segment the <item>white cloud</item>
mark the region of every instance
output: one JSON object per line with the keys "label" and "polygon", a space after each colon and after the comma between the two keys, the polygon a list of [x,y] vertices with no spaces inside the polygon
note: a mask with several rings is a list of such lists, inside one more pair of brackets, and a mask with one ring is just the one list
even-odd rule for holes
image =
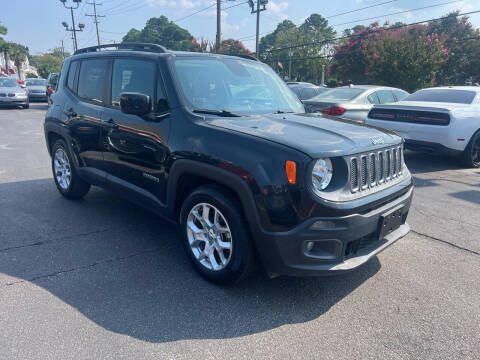
{"label": "white cloud", "polygon": [[287,1],[276,2],[271,0],[268,4],[267,6],[267,10],[274,14],[283,20],[288,18],[288,16],[285,12],[288,8],[289,5]]}
{"label": "white cloud", "polygon": [[[152,7],[163,7],[167,6],[173,9],[178,10],[187,10],[197,8],[203,5],[205,5],[206,1],[198,0],[175,0],[177,1],[171,0],[147,0],[147,3]],[[209,5],[212,2],[208,2]]]}

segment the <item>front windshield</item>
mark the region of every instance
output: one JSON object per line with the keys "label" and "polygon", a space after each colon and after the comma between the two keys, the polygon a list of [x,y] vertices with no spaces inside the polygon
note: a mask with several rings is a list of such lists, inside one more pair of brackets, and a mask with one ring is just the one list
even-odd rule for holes
{"label": "front windshield", "polygon": [[46,80],[42,79],[34,79],[32,80],[27,80],[26,82],[26,86],[46,86]]}
{"label": "front windshield", "polygon": [[262,63],[240,59],[196,57],[179,57],[174,60],[174,68],[183,94],[190,105],[195,109],[204,109],[220,111],[227,111],[242,114],[262,114],[278,112],[298,112],[303,113],[304,109],[302,104],[272,69]]}
{"label": "front windshield", "polygon": [[15,79],[7,78],[0,78],[0,87],[18,87],[18,84],[16,80]]}
{"label": "front windshield", "polygon": [[348,101],[353,99],[366,90],[355,88],[337,88],[335,89],[331,89],[323,92],[317,96],[310,100],[335,100]]}

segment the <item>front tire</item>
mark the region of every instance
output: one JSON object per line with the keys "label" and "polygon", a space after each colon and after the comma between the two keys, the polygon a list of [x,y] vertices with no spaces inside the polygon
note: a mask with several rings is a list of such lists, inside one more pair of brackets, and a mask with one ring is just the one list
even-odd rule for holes
{"label": "front tire", "polygon": [[462,155],[462,159],[464,164],[469,167],[478,168],[480,167],[480,130],[478,130],[472,137],[469,143],[465,149]]}
{"label": "front tire", "polygon": [[29,102],[22,107],[25,109],[29,109]]}
{"label": "front tire", "polygon": [[72,164],[72,160],[65,142],[61,138],[54,143],[52,150],[52,170],[55,183],[60,193],[67,198],[72,199],[78,199],[84,197],[88,192],[90,188],[90,184],[81,179]]}
{"label": "front tire", "polygon": [[181,210],[180,221],[181,230],[187,254],[193,266],[207,280],[214,283],[224,285],[236,283],[248,277],[254,269],[255,259],[255,253],[247,230],[247,226],[240,206],[234,197],[221,189],[214,186],[202,186],[193,191],[184,202]]}

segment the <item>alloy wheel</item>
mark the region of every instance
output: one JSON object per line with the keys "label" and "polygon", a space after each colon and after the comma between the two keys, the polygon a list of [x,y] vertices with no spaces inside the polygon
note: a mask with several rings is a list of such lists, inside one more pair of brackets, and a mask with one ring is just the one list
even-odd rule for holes
{"label": "alloy wheel", "polygon": [[471,141],[473,141],[472,146],[472,155],[471,153],[473,163],[479,163],[480,161],[480,133],[476,135],[476,137]]}
{"label": "alloy wheel", "polygon": [[232,234],[228,224],[224,216],[217,208],[210,204],[206,203],[199,203],[192,208],[189,213],[187,218],[186,227],[187,235],[190,248],[197,261],[209,270],[218,271],[223,270],[228,264],[232,256]]}
{"label": "alloy wheel", "polygon": [[63,148],[59,148],[55,151],[54,158],[54,174],[58,184],[62,190],[67,190],[69,187],[72,179],[70,162],[66,153]]}

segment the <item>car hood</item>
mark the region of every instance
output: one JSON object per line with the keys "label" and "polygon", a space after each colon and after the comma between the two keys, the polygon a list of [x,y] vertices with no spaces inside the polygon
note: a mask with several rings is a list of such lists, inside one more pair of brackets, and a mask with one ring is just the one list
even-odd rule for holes
{"label": "car hood", "polygon": [[31,91],[33,90],[37,90],[46,91],[46,86],[39,85],[37,86],[27,86],[27,89]]}
{"label": "car hood", "polygon": [[[291,147],[301,151],[314,158],[326,156],[341,156],[370,150],[400,143],[402,139],[395,134],[370,126],[350,121],[317,114],[274,114],[270,115],[228,118],[208,117],[207,122],[214,126],[255,136]],[[373,145],[374,141],[378,145]]]}
{"label": "car hood", "polygon": [[25,90],[21,88],[17,87],[0,87],[0,92],[7,93],[16,93],[25,92]]}

